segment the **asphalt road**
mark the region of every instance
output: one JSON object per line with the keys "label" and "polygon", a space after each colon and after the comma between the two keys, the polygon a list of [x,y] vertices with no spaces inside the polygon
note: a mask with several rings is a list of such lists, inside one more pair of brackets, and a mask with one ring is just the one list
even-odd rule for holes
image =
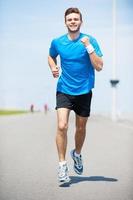
{"label": "asphalt road", "polygon": [[56,122],[56,117],[55,113],[49,113],[46,115],[43,113],[34,113],[32,114],[25,114],[16,116],[0,117],[0,200],[133,200],[133,126],[124,122],[113,122],[106,118],[99,116],[92,116],[89,120],[87,126],[87,134],[82,153],[84,162],[84,174],[81,176],[76,175],[73,171],[73,163],[70,157],[70,151],[74,146],[74,114],[71,113],[70,118],[70,122],[68,134],[68,141],[67,158],[70,171],[71,183],[68,187],[59,187],[57,180],[58,159],[55,142]]}

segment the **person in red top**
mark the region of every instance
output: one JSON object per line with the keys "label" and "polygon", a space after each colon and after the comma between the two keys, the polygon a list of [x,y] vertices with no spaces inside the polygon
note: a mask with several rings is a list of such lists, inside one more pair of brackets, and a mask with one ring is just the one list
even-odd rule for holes
{"label": "person in red top", "polygon": [[46,115],[48,111],[48,105],[46,103],[44,106],[44,111]]}

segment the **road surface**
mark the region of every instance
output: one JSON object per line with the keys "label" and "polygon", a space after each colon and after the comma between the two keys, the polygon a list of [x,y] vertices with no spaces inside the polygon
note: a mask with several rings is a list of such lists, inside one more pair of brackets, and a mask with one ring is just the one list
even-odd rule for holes
{"label": "road surface", "polygon": [[58,159],[55,142],[56,122],[56,113],[50,112],[46,115],[43,113],[35,113],[12,116],[6,116],[0,117],[0,200],[133,200],[133,125],[124,122],[113,122],[110,120],[101,116],[92,116],[89,120],[87,126],[87,134],[82,153],[84,162],[84,174],[81,176],[76,175],[73,171],[73,163],[70,157],[70,151],[74,146],[74,114],[71,113],[69,122],[67,158],[70,171],[71,183],[68,187],[59,187],[57,180]]}

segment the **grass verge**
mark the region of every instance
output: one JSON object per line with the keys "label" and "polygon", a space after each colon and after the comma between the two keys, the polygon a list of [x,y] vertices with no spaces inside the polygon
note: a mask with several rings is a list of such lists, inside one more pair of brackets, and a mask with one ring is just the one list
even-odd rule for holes
{"label": "grass verge", "polygon": [[0,109],[0,116],[7,115],[11,115],[22,114],[27,113],[30,111],[20,110],[6,110]]}

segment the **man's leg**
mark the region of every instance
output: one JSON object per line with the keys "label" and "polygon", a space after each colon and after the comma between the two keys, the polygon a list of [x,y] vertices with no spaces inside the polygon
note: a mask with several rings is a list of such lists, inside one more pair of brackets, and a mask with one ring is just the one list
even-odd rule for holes
{"label": "man's leg", "polygon": [[70,110],[66,108],[61,108],[57,109],[57,119],[58,125],[57,129],[56,142],[58,153],[59,158],[59,162],[65,161],[66,150],[67,146],[67,136],[68,122]]}
{"label": "man's leg", "polygon": [[58,176],[59,184],[69,183],[70,181],[70,179],[68,173],[68,168],[67,163],[65,159],[67,144],[67,136],[68,122],[70,110],[69,110],[65,108],[59,108],[58,110],[57,108],[57,113],[58,125],[56,139],[57,149],[58,151],[59,163]]}
{"label": "man's leg", "polygon": [[81,175],[83,172],[83,163],[82,159],[81,152],[84,142],[86,134],[86,125],[88,117],[81,117],[77,115],[76,116],[76,126],[75,141],[75,150],[74,148],[71,152],[71,156],[74,162],[74,170],[77,174]]}
{"label": "man's leg", "polygon": [[89,117],[82,117],[76,114],[76,126],[75,141],[75,150],[77,154],[80,154],[81,152],[82,147],[85,139],[86,133],[86,125],[88,118]]}

